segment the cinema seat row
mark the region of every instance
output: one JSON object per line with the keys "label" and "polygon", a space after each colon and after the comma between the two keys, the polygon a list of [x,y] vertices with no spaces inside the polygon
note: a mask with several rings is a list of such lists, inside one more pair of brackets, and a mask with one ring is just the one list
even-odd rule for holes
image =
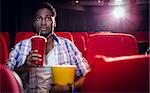
{"label": "cinema seat row", "polygon": [[[79,50],[82,54],[87,60],[91,68],[91,72],[88,73],[81,89],[81,93],[92,92],[100,92],[104,93],[113,92],[146,92],[148,93],[149,83],[148,85],[149,79],[149,63],[150,55],[139,54],[137,42],[138,43],[137,39],[133,36],[133,35],[121,33],[100,32],[95,33],[81,32],[56,32],[57,35],[63,37],[67,38],[73,42],[78,48]],[[2,64],[6,64],[8,57],[8,45],[6,37],[1,34],[0,35],[0,50],[1,48],[0,63]],[[16,35],[14,43],[15,44],[19,42],[24,39],[28,38],[36,34],[32,32],[17,32]]]}
{"label": "cinema seat row", "polygon": [[92,59],[92,62],[90,62],[90,65],[92,65],[92,71],[87,74],[84,82],[81,89],[81,93],[149,93],[149,69],[150,61],[149,63],[150,57],[150,55],[147,56],[143,55],[136,55],[117,57],[112,57],[114,58],[99,55],[95,55]]}
{"label": "cinema seat row", "polygon": [[[130,55],[139,54],[137,43],[138,43],[136,39],[133,35],[121,33],[117,33],[103,32],[95,32],[97,33],[91,32],[54,32],[59,36],[64,37],[69,39],[70,40],[77,46],[79,50],[85,58],[89,61],[90,61],[91,57],[98,53],[99,54],[107,56],[115,57],[120,56]],[[18,43],[20,41],[30,37],[36,34],[33,32],[17,32],[14,41],[14,45]],[[4,38],[6,41],[7,46],[8,48],[10,44],[9,39],[10,41],[8,32],[0,32],[0,33]],[[9,48],[8,50],[10,50]]]}

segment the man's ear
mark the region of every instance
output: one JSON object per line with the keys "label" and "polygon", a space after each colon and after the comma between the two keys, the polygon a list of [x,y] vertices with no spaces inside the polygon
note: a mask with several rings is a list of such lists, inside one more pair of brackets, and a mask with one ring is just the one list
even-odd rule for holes
{"label": "man's ear", "polygon": [[35,28],[35,24],[36,23],[32,22],[33,27]]}
{"label": "man's ear", "polygon": [[54,27],[56,27],[56,20],[54,23]]}
{"label": "man's ear", "polygon": [[55,27],[56,27],[56,24],[55,17],[52,17],[52,21],[55,23],[51,24]]}

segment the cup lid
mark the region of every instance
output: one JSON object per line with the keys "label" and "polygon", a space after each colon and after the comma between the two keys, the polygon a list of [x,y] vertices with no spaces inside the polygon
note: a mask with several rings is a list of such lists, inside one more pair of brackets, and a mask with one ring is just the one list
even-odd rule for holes
{"label": "cup lid", "polygon": [[31,39],[34,38],[38,38],[36,37],[41,38],[45,39],[45,42],[47,42],[47,38],[44,37],[44,36],[34,35],[36,36],[32,36]]}

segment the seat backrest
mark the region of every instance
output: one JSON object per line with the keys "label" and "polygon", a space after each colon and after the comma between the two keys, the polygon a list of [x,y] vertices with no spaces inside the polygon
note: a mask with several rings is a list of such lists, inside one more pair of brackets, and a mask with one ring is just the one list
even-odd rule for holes
{"label": "seat backrest", "polygon": [[8,49],[5,38],[1,35],[0,36],[0,64],[4,64],[3,65],[7,63],[8,59]]}
{"label": "seat backrest", "polygon": [[61,37],[67,38],[68,39],[73,42],[74,42],[73,37],[70,32],[55,32],[55,34]]}
{"label": "seat backrest", "polygon": [[90,60],[93,56],[98,54],[99,55],[109,56],[111,57],[124,56],[138,54],[138,49],[137,42],[134,36],[128,34],[118,33],[100,33],[98,34],[94,34],[90,36],[88,41],[87,44],[87,53],[86,51],[87,60]]}
{"label": "seat backrest", "polygon": [[21,41],[25,39],[29,38],[34,35],[36,34],[33,32],[17,32],[15,38],[14,44],[16,44]]}
{"label": "seat backrest", "polygon": [[74,42],[74,43],[81,53],[82,53],[83,57],[87,56],[86,55],[86,50],[85,41],[83,36],[75,35],[77,36],[73,36]]}
{"label": "seat backrest", "polygon": [[4,65],[0,65],[0,93],[23,93],[22,88],[19,84],[19,83],[13,74],[13,72],[5,67]]}
{"label": "seat backrest", "polygon": [[147,50],[149,47],[150,41],[149,40],[150,32],[148,31],[138,31],[140,32],[135,32],[135,36],[137,40],[139,51],[140,54],[144,54]]}
{"label": "seat backrest", "polygon": [[89,31],[87,32],[88,36],[89,36],[98,32],[93,31]]}
{"label": "seat backrest", "polygon": [[10,37],[8,32],[0,32],[0,36],[1,34],[5,39],[7,44],[8,50],[10,47]]}
{"label": "seat backrest", "polygon": [[87,45],[88,37],[89,37],[87,33],[88,32],[71,32],[71,33],[73,37],[76,36],[83,36],[85,42],[85,46],[87,49]]}
{"label": "seat backrest", "polygon": [[142,43],[146,42],[150,43],[149,41],[149,37],[150,33],[149,31],[138,31],[140,32],[135,32],[135,36],[137,40],[138,43]]}
{"label": "seat backrest", "polygon": [[87,32],[71,32],[72,35],[75,36],[73,35],[77,36],[75,35],[79,36],[83,36],[86,42],[88,38],[88,36]]}
{"label": "seat backrest", "polygon": [[[85,80],[82,86],[81,91],[84,93],[84,92],[97,93],[107,93],[105,92],[112,93],[125,93],[129,92],[144,93],[148,93],[149,89],[149,65],[150,55],[146,56],[147,55],[133,55],[131,56],[127,56],[111,58],[107,58],[107,57],[102,60],[101,56],[100,58],[95,58],[95,60],[93,60],[93,66],[91,72],[89,72],[86,76]],[[89,87],[90,85],[90,89]]]}

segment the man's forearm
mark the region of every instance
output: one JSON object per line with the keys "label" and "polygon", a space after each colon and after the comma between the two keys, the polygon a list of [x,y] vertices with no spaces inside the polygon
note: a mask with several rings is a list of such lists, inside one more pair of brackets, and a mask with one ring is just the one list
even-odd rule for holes
{"label": "man's forearm", "polygon": [[25,64],[21,66],[14,69],[15,72],[19,74],[21,74],[27,71],[29,71],[30,68]]}
{"label": "man's forearm", "polygon": [[74,89],[75,88],[76,89],[80,89],[80,88],[82,85],[85,79],[85,76],[84,76],[80,78],[73,84]]}

